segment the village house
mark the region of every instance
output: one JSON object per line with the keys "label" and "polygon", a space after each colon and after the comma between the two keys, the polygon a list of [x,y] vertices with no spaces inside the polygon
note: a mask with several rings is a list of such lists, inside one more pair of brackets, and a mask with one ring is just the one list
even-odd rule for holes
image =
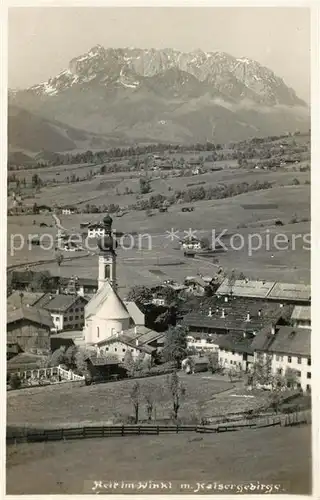
{"label": "village house", "polygon": [[194,333],[191,335],[190,333],[187,337],[187,347],[195,350],[201,352],[214,352],[218,350],[218,346],[215,341],[217,337],[215,334],[203,333]]}
{"label": "village house", "polygon": [[249,371],[254,361],[254,355],[252,346],[252,342],[255,337],[255,333],[243,331],[232,331],[225,335],[219,337],[216,341],[218,348],[218,355],[219,365],[223,368],[231,369],[232,368],[239,369],[245,372]]}
{"label": "village house", "polygon": [[196,296],[203,296],[205,293],[208,284],[204,279],[199,276],[189,276],[184,279],[184,284],[186,287],[185,291],[192,294]]}
{"label": "village house", "polygon": [[133,341],[124,335],[115,334],[114,338],[111,338],[98,342],[95,347],[99,349],[100,356],[101,355],[107,356],[112,355],[117,357],[119,363],[123,363],[125,360],[125,356],[126,352],[130,352],[132,356],[133,361],[137,360],[138,358],[144,361],[151,361],[152,355],[156,350],[155,348],[148,345],[140,345],[139,338]]}
{"label": "village house", "polygon": [[50,335],[54,328],[54,325],[50,314],[45,310],[28,306],[8,311],[7,316],[7,344],[16,344],[24,351],[29,351],[32,349],[50,349]]}
{"label": "village house", "polygon": [[88,238],[96,238],[103,237],[105,234],[105,228],[103,224],[104,223],[98,222],[94,223],[90,223],[87,227],[87,234]]}
{"label": "village house", "polygon": [[265,358],[268,356],[271,357],[271,370],[274,375],[285,375],[287,368],[294,370],[297,380],[297,386],[304,391],[310,392],[312,385],[311,356],[311,330],[306,328],[271,324],[262,329],[252,342],[252,347],[256,361],[260,355]]}
{"label": "village house", "polygon": [[182,249],[187,250],[199,250],[202,248],[201,241],[194,237],[187,237],[180,241],[180,245]]}
{"label": "village house", "polygon": [[13,311],[18,309],[22,307],[26,307],[35,306],[37,303],[45,294],[44,292],[36,292],[22,291],[16,290],[7,297],[7,312]]}
{"label": "village house", "polygon": [[37,302],[37,307],[41,307],[50,313],[55,327],[57,331],[70,330],[76,330],[84,326],[84,310],[87,300],[83,297],[77,295],[63,294],[44,294],[46,295]]}
{"label": "village house", "polygon": [[73,207],[65,206],[67,207],[62,207],[60,208],[62,215],[70,215],[76,213],[76,209]]}
{"label": "village house", "polygon": [[311,306],[295,306],[291,316],[291,321],[293,326],[301,328],[311,328]]}

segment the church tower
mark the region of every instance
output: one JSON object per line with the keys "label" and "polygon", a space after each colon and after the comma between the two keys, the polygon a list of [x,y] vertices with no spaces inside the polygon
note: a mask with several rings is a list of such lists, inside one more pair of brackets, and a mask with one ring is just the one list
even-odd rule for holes
{"label": "church tower", "polygon": [[117,286],[116,273],[116,256],[115,249],[117,245],[116,241],[112,235],[112,219],[108,214],[103,220],[104,235],[98,240],[99,256],[98,288],[99,289],[107,282],[111,283],[112,288],[116,290]]}

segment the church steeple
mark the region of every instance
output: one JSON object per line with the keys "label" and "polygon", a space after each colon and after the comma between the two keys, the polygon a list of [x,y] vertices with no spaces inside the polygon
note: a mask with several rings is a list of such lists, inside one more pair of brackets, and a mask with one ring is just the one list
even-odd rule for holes
{"label": "church steeple", "polygon": [[115,290],[117,288],[116,275],[116,257],[115,248],[117,247],[117,243],[115,239],[112,234],[112,218],[108,215],[104,217],[103,222],[104,235],[98,240],[99,256],[99,265],[98,286],[98,290],[107,282],[109,282]]}

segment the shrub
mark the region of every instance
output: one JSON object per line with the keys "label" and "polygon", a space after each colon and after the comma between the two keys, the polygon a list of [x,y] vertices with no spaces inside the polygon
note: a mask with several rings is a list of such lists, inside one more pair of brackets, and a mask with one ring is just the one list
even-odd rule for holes
{"label": "shrub", "polygon": [[12,374],[10,377],[10,387],[13,389],[19,389],[21,386],[21,380],[18,374]]}

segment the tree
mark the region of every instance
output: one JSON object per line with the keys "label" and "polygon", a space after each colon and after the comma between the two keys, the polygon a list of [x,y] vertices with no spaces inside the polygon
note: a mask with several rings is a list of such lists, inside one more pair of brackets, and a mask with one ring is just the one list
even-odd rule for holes
{"label": "tree", "polygon": [[30,287],[31,291],[37,291],[35,292],[42,291],[47,292],[51,290],[53,282],[53,280],[45,273],[41,273],[37,272],[33,274],[32,279],[30,283]]}
{"label": "tree", "polygon": [[19,389],[21,386],[21,380],[18,374],[16,373],[14,373],[10,375],[9,383],[11,388],[14,389]]}
{"label": "tree", "polygon": [[133,357],[131,351],[127,350],[125,354],[123,364],[126,370],[127,370],[128,376],[130,376],[130,377],[134,375],[135,367],[135,365]]}
{"label": "tree", "polygon": [[138,305],[143,305],[151,301],[152,299],[152,293],[150,289],[145,286],[141,285],[135,285],[129,292],[127,296],[127,300],[130,301],[134,302]]}
{"label": "tree", "polygon": [[183,385],[176,371],[167,377],[167,386],[172,400],[173,412],[173,416],[175,420],[177,420],[178,414],[181,404],[181,402],[186,393],[185,387]]}
{"label": "tree", "polygon": [[130,398],[134,407],[135,415],[135,424],[137,424],[139,420],[139,411],[141,395],[141,390],[139,382],[135,382],[130,393]]}
{"label": "tree", "polygon": [[165,343],[162,353],[165,361],[175,361],[177,368],[180,368],[182,360],[186,357],[187,349],[187,338],[188,329],[180,325],[169,327],[169,328],[166,334]]}
{"label": "tree", "polygon": [[210,352],[208,355],[208,367],[211,372],[214,373],[218,371],[219,371],[220,367],[219,361],[218,354],[217,352]]}
{"label": "tree", "polygon": [[284,379],[286,387],[290,388],[294,388],[296,387],[298,382],[297,371],[289,367],[287,367],[284,375]]}
{"label": "tree", "polygon": [[265,385],[271,384],[273,379],[271,372],[271,365],[272,359],[270,355],[265,356],[262,354],[258,354],[256,360],[253,364],[252,369],[252,375],[251,379],[252,385],[260,384]]}
{"label": "tree", "polygon": [[228,276],[227,281],[228,286],[230,289],[230,295],[234,294],[233,293],[233,288],[235,284],[236,280],[236,274],[234,270],[232,270],[231,274]]}
{"label": "tree", "polygon": [[53,352],[50,359],[49,364],[52,367],[54,367],[64,363],[65,361],[66,346],[61,346]]}
{"label": "tree", "polygon": [[209,238],[205,237],[203,237],[203,239],[202,237],[200,241],[201,243],[201,247],[205,249],[209,249],[210,247],[210,243]]}
{"label": "tree", "polygon": [[76,362],[77,346],[73,345],[71,345],[66,349],[64,357],[64,362],[69,368],[73,368],[76,366]]}
{"label": "tree", "polygon": [[84,348],[77,348],[77,351],[74,356],[75,364],[77,368],[77,370],[80,374],[84,375],[88,373],[88,368],[86,360],[88,359],[88,358],[92,353],[93,352],[88,349]]}
{"label": "tree", "polygon": [[59,253],[58,252],[55,258],[59,268],[59,274],[60,272],[60,268],[62,263],[64,259],[64,258],[63,254]]}
{"label": "tree", "polygon": [[144,393],[145,391],[144,397],[147,415],[148,416],[148,420],[151,421],[152,419],[152,415],[156,397],[156,388],[151,384],[147,386],[146,385]]}
{"label": "tree", "polygon": [[39,213],[39,209],[36,202],[35,204],[34,202],[32,209],[33,214],[37,214]]}
{"label": "tree", "polygon": [[139,185],[140,183],[140,193],[142,194],[146,194],[150,192],[151,190],[150,184],[150,180],[145,178],[140,178]]}

